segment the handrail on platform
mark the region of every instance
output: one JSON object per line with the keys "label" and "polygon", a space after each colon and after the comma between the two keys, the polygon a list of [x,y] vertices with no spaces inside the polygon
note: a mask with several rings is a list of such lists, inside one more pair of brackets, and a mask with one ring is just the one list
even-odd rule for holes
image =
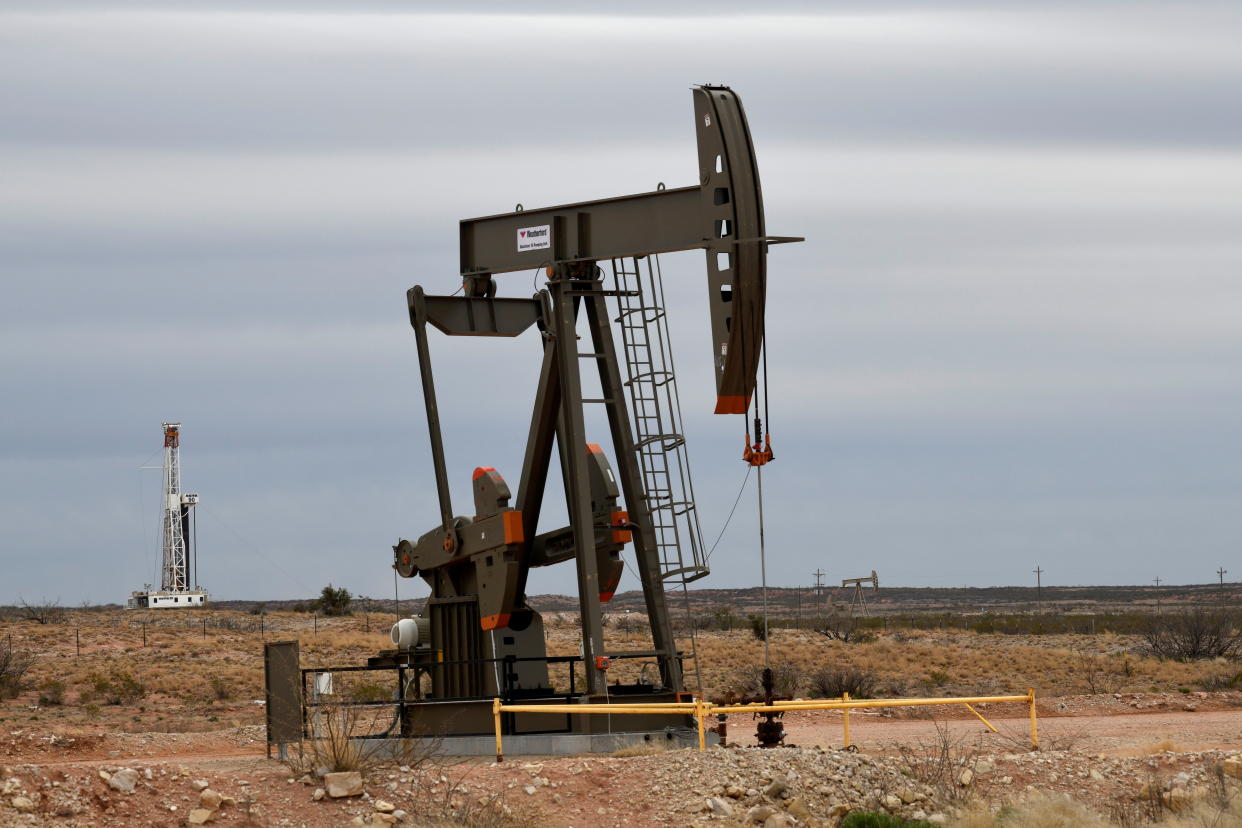
{"label": "handrail on platform", "polygon": [[749,704],[715,704],[696,698],[693,702],[573,704],[504,704],[500,698],[493,698],[493,709],[497,762],[503,761],[501,713],[527,713],[604,715],[621,714],[674,714],[691,715],[697,720],[699,750],[706,748],[705,720],[708,715],[738,713],[776,713],[800,710],[841,710],[843,714],[843,740],[845,749],[851,748],[849,713],[852,709],[962,704],[993,732],[997,732],[995,727],[973,708],[972,704],[1024,702],[1029,705],[1030,736],[1032,749],[1039,748],[1035,691],[1030,687],[1026,695],[884,699],[851,699],[847,692],[839,699],[788,700]]}

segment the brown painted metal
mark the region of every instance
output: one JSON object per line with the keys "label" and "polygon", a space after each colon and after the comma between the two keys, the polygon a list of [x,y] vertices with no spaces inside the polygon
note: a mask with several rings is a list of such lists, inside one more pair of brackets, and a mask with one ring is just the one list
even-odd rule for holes
{"label": "brown painted metal", "polygon": [[[664,687],[680,692],[682,676],[664,593],[659,556],[640,470],[603,288],[595,261],[698,248],[706,251],[718,413],[744,413],[754,391],[762,344],[768,244],[797,239],[766,237],[759,177],[746,119],[737,95],[725,87],[698,87],[694,92],[700,182],[695,186],[462,220],[460,227],[462,296],[425,296],[419,286],[409,290],[410,318],[415,330],[441,514],[441,527],[394,547],[396,569],[404,577],[423,576],[433,588],[428,605],[435,649],[447,663],[432,670],[438,698],[470,697],[497,684],[485,666],[498,650],[497,635],[522,658],[540,658],[546,653],[538,615],[526,605],[525,586],[530,567],[575,559],[588,694],[601,697],[607,691],[601,603],[610,598],[621,572],[620,549],[632,541]],[[543,345],[542,366],[515,508],[505,480],[491,468],[475,471],[475,516],[453,516],[426,331],[428,324],[449,335],[514,337],[537,325]],[[571,521],[568,527],[536,536],[555,438]],[[605,458],[588,447],[583,406],[604,403],[616,453],[618,488]],[[533,299],[497,298],[495,273],[546,268],[548,287]],[[584,401],[581,382],[582,362],[595,359],[603,398]],[[587,316],[593,351],[580,354],[576,329],[579,312]],[[627,512],[618,511],[618,497],[623,491]]]}
{"label": "brown painted metal", "polygon": [[[715,413],[744,413],[753,395],[764,334],[763,320],[766,295],[766,258],[768,245],[802,239],[766,235],[760,179],[753,144],[740,98],[728,87],[703,86],[693,89],[698,157],[698,185],[461,220],[459,225],[460,268],[463,278],[552,266],[694,249],[706,250],[713,361],[717,386]],[[547,227],[548,247],[522,250],[518,233]]]}
{"label": "brown painted metal", "polygon": [[300,652],[298,641],[268,642],[264,645],[265,708],[269,757],[271,746],[301,741],[303,733],[302,679],[300,669]]}

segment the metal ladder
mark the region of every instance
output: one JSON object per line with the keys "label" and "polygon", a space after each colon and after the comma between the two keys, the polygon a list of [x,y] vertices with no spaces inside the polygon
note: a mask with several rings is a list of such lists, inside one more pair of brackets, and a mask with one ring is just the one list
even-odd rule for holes
{"label": "metal ladder", "polygon": [[652,522],[663,582],[686,585],[709,574],[695,501],[664,303],[664,288],[657,256],[611,260],[619,310],[618,318],[627,373],[626,380],[635,435],[635,445]]}

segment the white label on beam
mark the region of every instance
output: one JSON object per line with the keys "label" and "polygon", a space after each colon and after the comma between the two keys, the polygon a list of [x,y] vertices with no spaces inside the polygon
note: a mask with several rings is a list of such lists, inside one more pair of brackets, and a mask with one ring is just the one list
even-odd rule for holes
{"label": "white label on beam", "polygon": [[517,252],[523,252],[550,248],[551,225],[542,225],[517,229]]}

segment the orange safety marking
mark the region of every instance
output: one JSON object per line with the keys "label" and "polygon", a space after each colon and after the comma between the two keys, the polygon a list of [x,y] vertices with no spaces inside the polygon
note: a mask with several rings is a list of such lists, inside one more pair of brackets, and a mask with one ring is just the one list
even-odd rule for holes
{"label": "orange safety marking", "polygon": [[510,613],[503,613],[487,616],[481,618],[481,627],[485,630],[492,630],[507,627],[509,622],[510,617]]}
{"label": "orange safety marking", "polygon": [[[629,543],[632,539],[632,532],[627,528],[614,528],[612,532],[612,541],[617,544],[622,544]],[[625,527],[628,523],[628,511],[615,511],[611,513],[611,525],[615,527]]]}
{"label": "orange safety marking", "polygon": [[718,395],[714,414],[745,414],[749,406],[750,397],[737,395],[721,396]]}
{"label": "orange safety marking", "polygon": [[472,481],[477,479],[487,473],[494,473],[495,469],[492,467],[476,467],[472,476]]}
{"label": "orange safety marking", "polygon": [[588,453],[595,454],[603,454],[603,450],[598,444],[592,443],[587,443],[587,449]]}
{"label": "orange safety marking", "polygon": [[504,542],[507,544],[515,544],[524,542],[524,530],[522,518],[522,514],[520,510],[510,510],[503,513]]}

